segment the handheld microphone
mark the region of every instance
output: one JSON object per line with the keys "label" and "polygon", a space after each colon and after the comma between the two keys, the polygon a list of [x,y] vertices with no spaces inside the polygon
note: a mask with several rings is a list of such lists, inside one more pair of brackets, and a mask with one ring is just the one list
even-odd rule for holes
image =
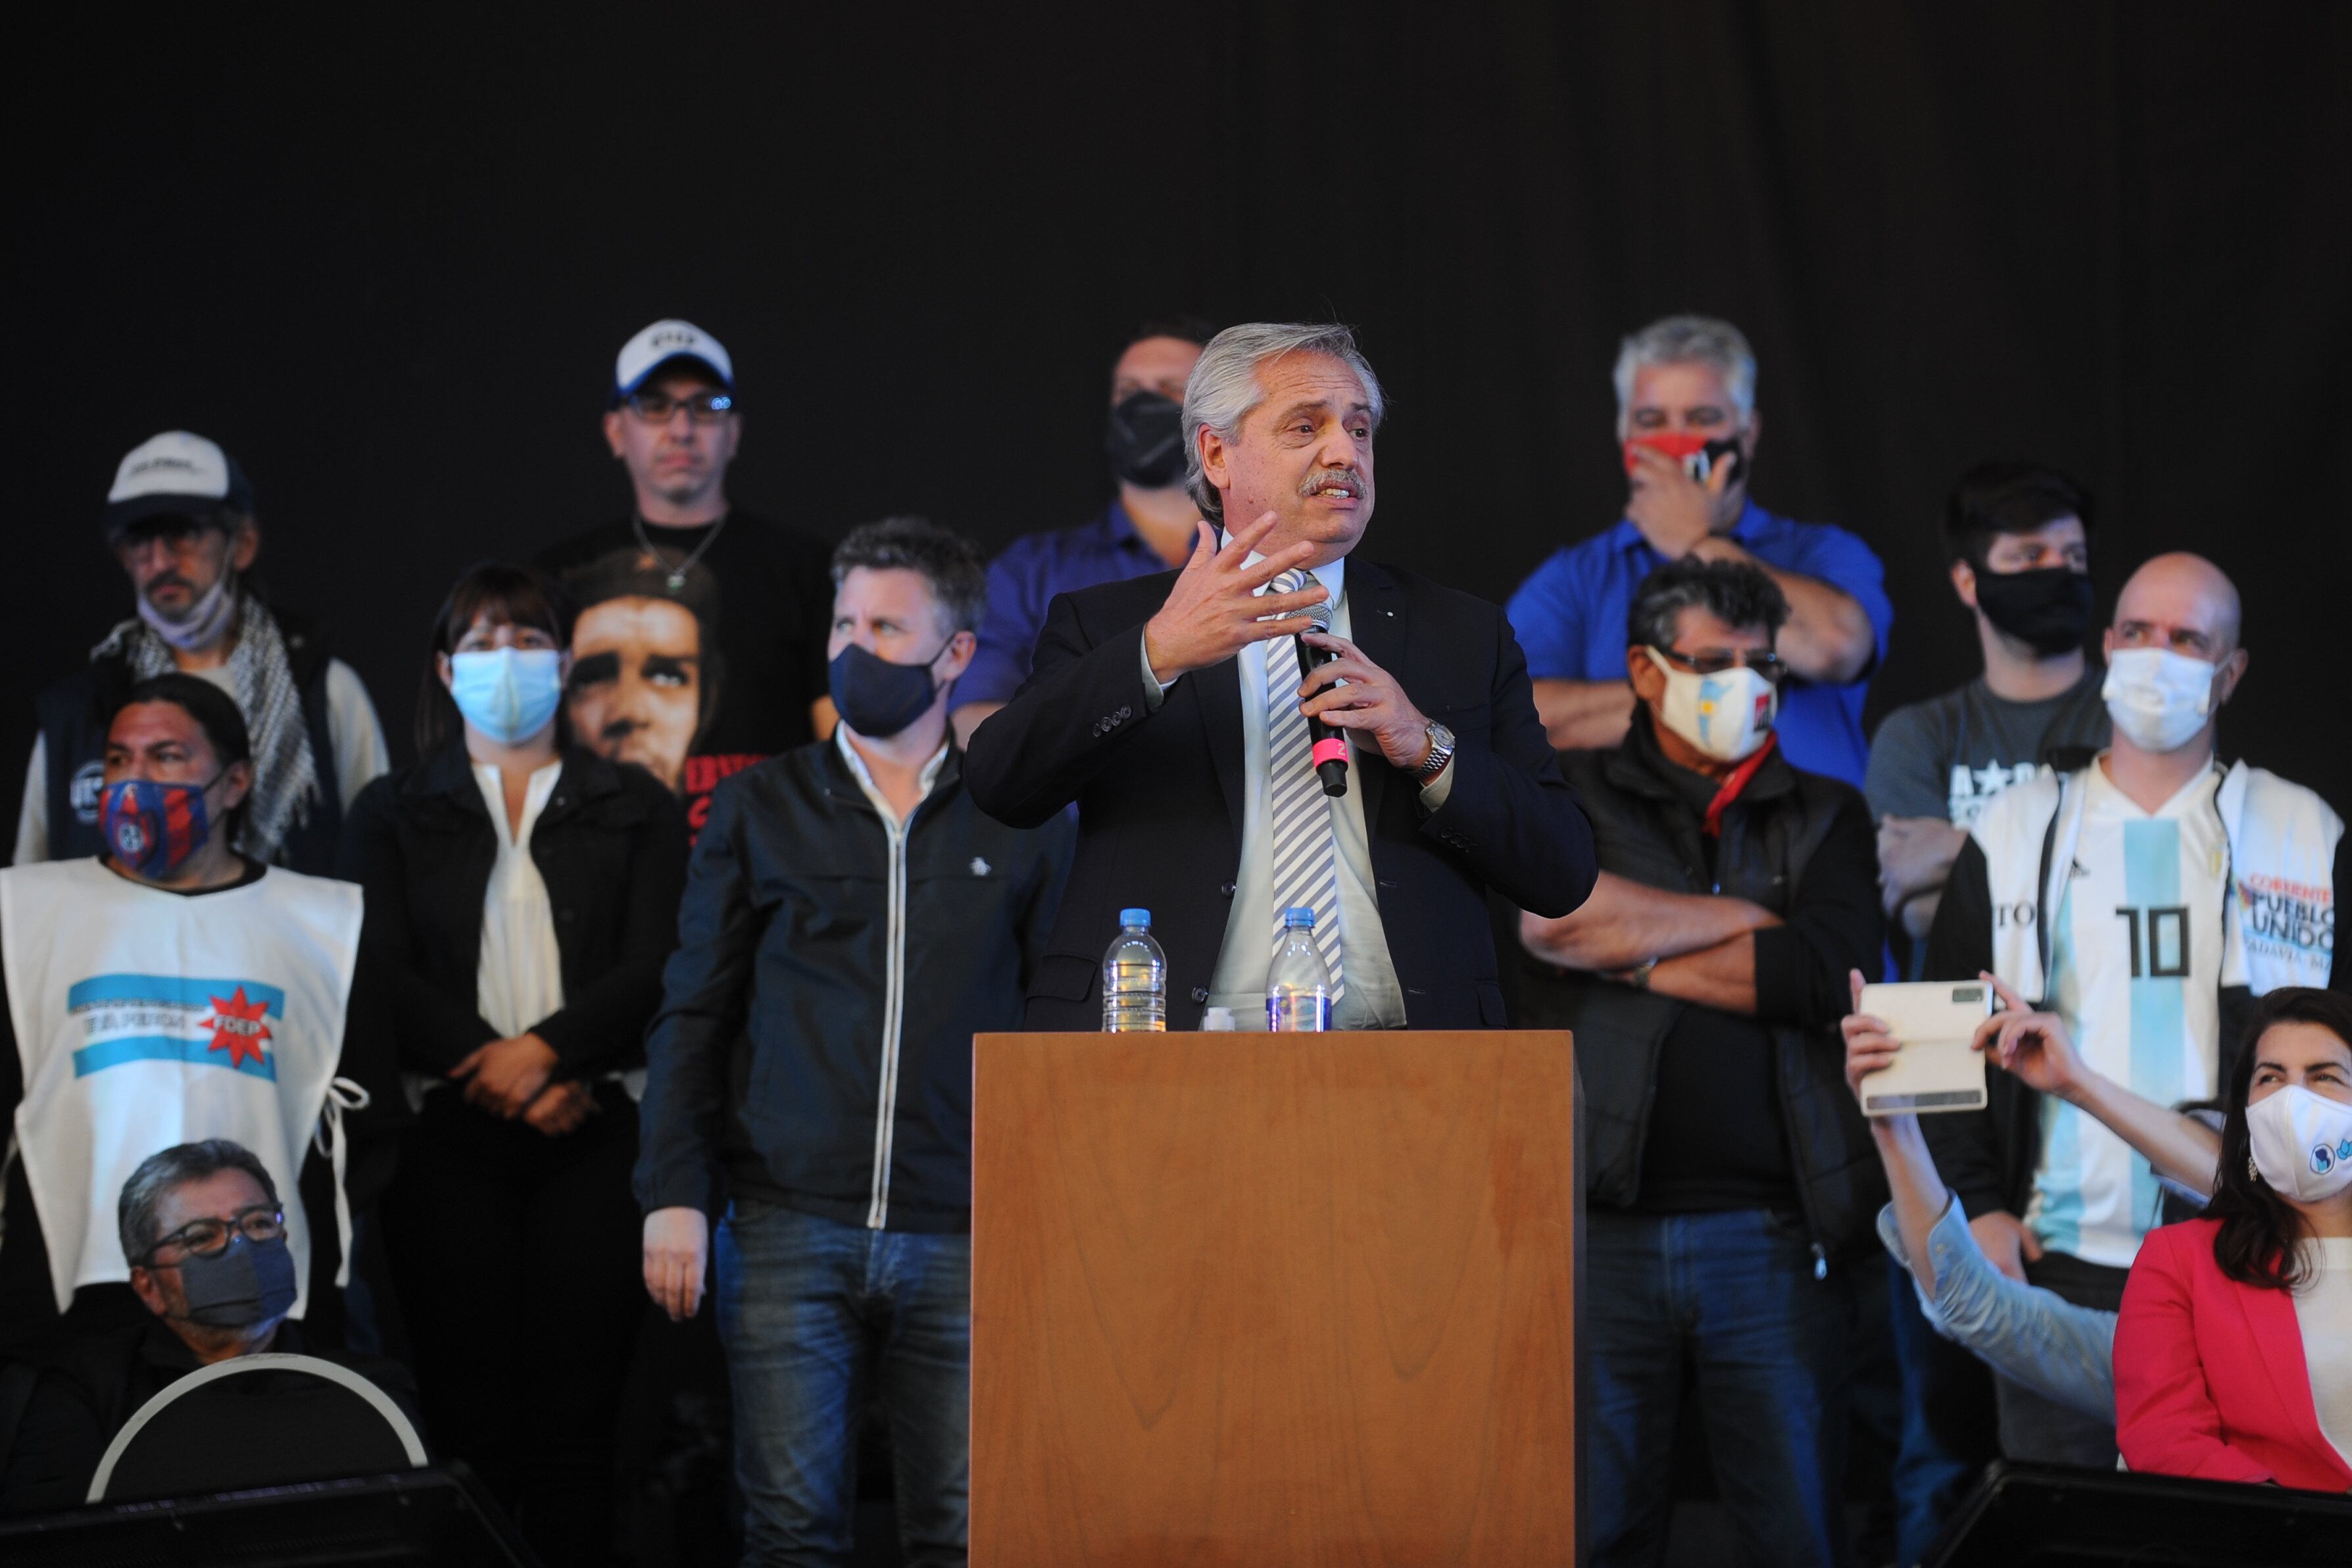
{"label": "handheld microphone", "polygon": [[[1344,733],[1325,724],[1318,717],[1309,716],[1307,721],[1315,771],[1326,796],[1343,797],[1347,790],[1348,745]],[[1302,637],[1293,637],[1302,679],[1310,676],[1318,668],[1339,658],[1335,652],[1307,644]],[[1328,634],[1334,607],[1328,598],[1298,613],[1315,621],[1317,631]]]}

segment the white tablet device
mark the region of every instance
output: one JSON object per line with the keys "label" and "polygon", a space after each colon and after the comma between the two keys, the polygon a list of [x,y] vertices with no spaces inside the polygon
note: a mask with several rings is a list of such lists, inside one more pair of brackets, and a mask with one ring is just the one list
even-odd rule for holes
{"label": "white tablet device", "polygon": [[1990,987],[1980,981],[1865,984],[1858,1010],[1885,1020],[1891,1035],[1902,1047],[1893,1064],[1862,1079],[1862,1109],[1868,1117],[1983,1110],[1987,1104],[1984,1056],[1970,1047],[1976,1028],[1993,1011]]}

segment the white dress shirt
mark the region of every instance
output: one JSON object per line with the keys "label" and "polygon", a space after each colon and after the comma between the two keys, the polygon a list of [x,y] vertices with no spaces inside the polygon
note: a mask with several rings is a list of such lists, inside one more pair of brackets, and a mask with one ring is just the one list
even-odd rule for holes
{"label": "white dress shirt", "polygon": [[498,850],[486,890],[478,981],[478,1012],[506,1039],[521,1035],[562,1007],[564,999],[559,951],[550,894],[529,847],[532,831],[556,784],[561,770],[560,758],[531,773],[520,828],[510,835],[501,773],[495,766],[476,763],[471,767],[490,815]]}
{"label": "white dress shirt", "polygon": [[[1271,841],[1265,661],[1269,656],[1295,661],[1292,638],[1276,638],[1249,644],[1232,659],[1235,674],[1219,678],[1215,667],[1192,673],[1193,679],[1236,679],[1240,685],[1245,814],[1236,888],[1207,1004],[1230,1009],[1240,1030],[1265,1030],[1265,998],[1275,938],[1274,847]],[[1407,1020],[1403,999],[1382,928],[1366,825],[1357,750],[1372,742],[1347,731],[1349,746],[1347,794],[1331,804],[1339,892],[1338,918],[1344,993],[1334,1009],[1333,1026],[1339,1029],[1404,1028]],[[1314,569],[1311,574],[1332,595],[1332,634],[1352,640],[1343,558]],[[1437,779],[1421,788],[1421,805],[1431,812],[1444,805],[1454,773],[1450,763]],[[1148,652],[1144,658],[1147,706],[1156,710],[1167,689],[1150,669]],[[1318,927],[1335,911],[1317,910]],[[1264,559],[1253,551],[1245,565]]]}

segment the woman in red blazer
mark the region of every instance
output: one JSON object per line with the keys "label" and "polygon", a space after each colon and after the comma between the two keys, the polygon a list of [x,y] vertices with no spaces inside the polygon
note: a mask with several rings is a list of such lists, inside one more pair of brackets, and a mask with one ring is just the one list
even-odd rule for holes
{"label": "woman in red blazer", "polygon": [[2152,1231],[2143,1243],[2125,1289],[2113,1352],[2120,1450],[2132,1470],[2257,1482],[2340,1493],[2352,1489],[2352,996],[2293,987],[2263,997],[2230,1076],[2217,1191],[2204,1218]]}

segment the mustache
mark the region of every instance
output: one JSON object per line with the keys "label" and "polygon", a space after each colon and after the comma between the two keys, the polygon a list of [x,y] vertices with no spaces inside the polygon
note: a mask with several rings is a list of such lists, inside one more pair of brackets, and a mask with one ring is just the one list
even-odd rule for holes
{"label": "mustache", "polygon": [[193,594],[196,592],[192,583],[183,576],[173,572],[167,571],[149,582],[143,591],[151,596],[160,590],[173,587],[177,587]]}
{"label": "mustache", "polygon": [[1360,499],[1366,494],[1369,487],[1359,470],[1349,468],[1318,469],[1301,480],[1297,492],[1303,500],[1328,489],[1346,489]]}

